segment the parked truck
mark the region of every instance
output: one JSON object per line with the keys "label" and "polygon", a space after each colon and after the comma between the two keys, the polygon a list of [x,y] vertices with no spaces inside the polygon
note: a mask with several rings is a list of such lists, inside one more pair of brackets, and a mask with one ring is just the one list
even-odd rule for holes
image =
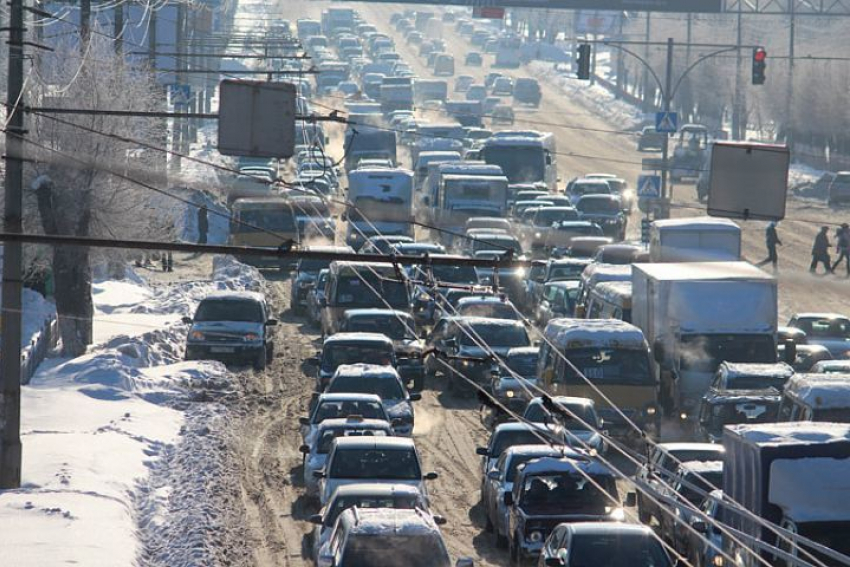
{"label": "parked truck", "polygon": [[668,415],[678,415],[684,419],[694,419],[699,400],[708,389],[711,380],[721,361],[771,363],[776,361],[777,307],[777,283],[774,277],[745,262],[691,262],[681,263],[634,264],[632,274],[633,291],[632,322],[643,331],[653,352],[655,374],[659,384],[659,401]]}
{"label": "parked truck", "polygon": [[650,229],[649,253],[651,262],[696,262],[719,261],[738,261],[741,257],[741,229],[736,223],[728,219],[711,217],[658,220],[652,223]]}
{"label": "parked truck", "polygon": [[[794,422],[769,424],[728,426],[724,429],[723,444],[725,449],[724,496],[741,505],[749,514],[724,509],[724,522],[748,537],[724,538],[724,546],[732,557],[740,558],[740,567],[754,567],[762,564],[750,551],[737,548],[743,543],[749,549],[758,549],[762,558],[775,565],[790,565],[798,557],[803,561],[816,564],[808,553],[827,566],[847,564],[850,559],[837,554],[850,555],[850,424]],[[781,538],[757,519],[765,520],[787,531],[788,539]],[[781,554],[774,554],[767,546],[777,546]]]}

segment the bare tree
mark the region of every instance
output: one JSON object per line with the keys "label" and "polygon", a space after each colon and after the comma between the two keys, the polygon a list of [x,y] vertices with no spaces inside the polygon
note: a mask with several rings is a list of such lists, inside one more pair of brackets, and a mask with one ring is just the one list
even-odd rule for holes
{"label": "bare tree", "polygon": [[[111,117],[97,114],[67,115],[35,115],[32,135],[41,148],[32,167],[32,191],[27,203],[29,222],[37,220],[46,234],[82,236],[129,237],[145,234],[156,212],[150,205],[149,191],[115,174],[133,177],[151,169],[126,138],[140,139],[150,143],[157,143],[157,122],[148,118]],[[101,110],[153,110],[161,98],[149,71],[115,55],[112,41],[98,34],[92,34],[89,45],[81,53],[77,42],[61,43],[54,52],[40,56],[37,96],[44,106]],[[78,246],[56,246],[51,257],[63,354],[71,356],[82,354],[92,341],[92,270],[90,249]]]}

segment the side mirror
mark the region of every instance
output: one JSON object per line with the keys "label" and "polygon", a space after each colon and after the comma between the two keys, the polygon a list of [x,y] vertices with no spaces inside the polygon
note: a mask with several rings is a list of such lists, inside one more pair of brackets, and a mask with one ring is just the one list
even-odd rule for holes
{"label": "side mirror", "polygon": [[439,476],[437,472],[427,472],[423,477],[424,480],[436,480]]}
{"label": "side mirror", "polygon": [[657,363],[661,364],[665,361],[666,357],[666,348],[661,338],[654,340],[653,347],[653,354],[654,358]]}
{"label": "side mirror", "polygon": [[267,325],[265,326],[276,326],[278,325],[278,321],[275,319],[268,319],[265,324]]}
{"label": "side mirror", "polygon": [[705,534],[709,531],[706,522],[701,519],[694,519],[691,524],[692,528],[697,532],[701,534]]}
{"label": "side mirror", "polygon": [[304,426],[308,426],[310,425],[310,421],[309,417],[308,417],[303,416],[299,417],[299,424]]}
{"label": "side mirror", "polygon": [[505,505],[508,506],[512,506],[513,502],[513,496],[511,492],[506,492],[503,496],[503,500]]}
{"label": "side mirror", "polygon": [[422,397],[420,392],[413,392],[409,394],[409,399],[411,402],[416,401],[420,401]]}
{"label": "side mirror", "polygon": [[181,318],[181,321],[186,324],[191,325],[193,322],[193,318],[186,316],[185,316]]}
{"label": "side mirror", "polygon": [[627,507],[637,507],[637,496],[636,492],[628,492],[624,504]]}
{"label": "side mirror", "polygon": [[320,365],[320,360],[318,356],[315,356],[305,359],[305,362],[307,365],[316,367]]}
{"label": "side mirror", "polygon": [[433,518],[435,524],[438,525],[445,525],[447,522],[446,518],[440,515],[434,515]]}
{"label": "side mirror", "polygon": [[325,478],[325,475],[324,471],[320,470],[318,470],[313,472],[313,477],[319,479]]}
{"label": "side mirror", "polygon": [[487,474],[488,479],[497,480],[499,479],[499,473],[498,469],[491,469]]}
{"label": "side mirror", "polygon": [[487,457],[489,454],[488,449],[485,447],[480,447],[476,448],[476,454],[478,455]]}
{"label": "side mirror", "polygon": [[322,516],[321,514],[314,514],[309,517],[308,521],[313,524],[320,525],[323,523]]}
{"label": "side mirror", "polygon": [[306,454],[310,453],[310,448],[308,445],[304,444],[299,447],[299,451],[304,454]]}

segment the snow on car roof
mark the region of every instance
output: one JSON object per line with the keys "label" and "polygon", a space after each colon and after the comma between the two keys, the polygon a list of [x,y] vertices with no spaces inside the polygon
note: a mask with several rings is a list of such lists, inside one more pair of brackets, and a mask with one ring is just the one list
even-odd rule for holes
{"label": "snow on car roof", "polygon": [[398,378],[398,372],[391,366],[386,366],[371,364],[358,363],[354,364],[345,364],[338,366],[334,374],[334,378],[339,376],[350,377],[361,377],[367,375],[371,377],[386,378]]}
{"label": "snow on car roof", "polygon": [[734,378],[749,376],[759,376],[783,378],[789,378],[795,374],[794,370],[791,366],[784,362],[774,363],[741,363],[723,362],[723,367],[729,377]]}
{"label": "snow on car roof", "polygon": [[[554,396],[550,398],[555,403],[566,406],[583,406],[594,407],[596,402],[590,398],[567,396]],[[529,405],[534,404],[542,405],[543,401],[542,397],[533,397],[529,402]]]}
{"label": "snow on car roof", "polygon": [[392,340],[384,334],[360,332],[356,332],[352,333],[337,333],[326,338],[323,344],[327,345],[335,343],[342,343],[346,342],[353,343],[381,343],[392,344]]}
{"label": "snow on car roof", "polygon": [[581,459],[587,457],[569,446],[563,445],[554,447],[549,445],[538,445],[515,445],[508,448],[503,452],[507,459],[517,455],[532,456],[541,456],[564,457],[574,459]]}
{"label": "snow on car roof", "polygon": [[217,300],[215,301],[227,300],[242,301],[247,300],[259,302],[265,301],[265,298],[263,294],[257,292],[245,291],[227,291],[225,292],[216,292],[208,295],[202,300]]}
{"label": "snow on car roof", "polygon": [[325,402],[350,401],[360,401],[382,403],[381,399],[377,394],[354,393],[323,393],[319,395],[318,404]]}
{"label": "snow on car roof", "polygon": [[375,449],[398,450],[412,450],[415,448],[413,439],[409,438],[388,436],[390,437],[349,437],[337,438],[335,441],[337,450],[350,449]]}
{"label": "snow on car roof", "polygon": [[495,303],[500,304],[511,304],[510,300],[506,298],[490,295],[486,296],[472,296],[464,297],[458,300],[457,307],[461,307],[462,305]]}
{"label": "snow on car roof", "polygon": [[346,418],[334,418],[326,419],[319,424],[319,430],[322,431],[330,429],[363,429],[390,430],[391,426],[386,420],[376,419],[365,419],[352,417]]}
{"label": "snow on car roof", "polygon": [[[409,312],[391,309],[372,308],[360,308],[356,309],[347,309],[344,313],[344,317],[349,318],[362,316],[371,317],[377,317],[382,316],[393,317],[412,318]],[[382,334],[377,334],[381,336],[386,336]]]}
{"label": "snow on car roof", "polygon": [[659,263],[645,263],[633,264],[644,273],[657,280],[685,280],[694,281],[742,279],[747,280],[775,280],[773,276],[747,262],[741,261],[721,261],[717,262],[681,262]]}
{"label": "snow on car roof", "polygon": [[581,319],[560,318],[550,320],[544,332],[546,336],[555,341],[562,348],[570,347],[575,348],[592,345],[601,346],[635,348],[646,348],[646,342],[642,331],[634,325],[615,319]]}
{"label": "snow on car roof", "polygon": [[793,316],[793,319],[848,319],[847,315],[843,315],[835,313],[798,313]]}
{"label": "snow on car roof", "polygon": [[629,534],[640,535],[644,535],[648,538],[654,538],[652,530],[649,526],[638,524],[631,524],[619,522],[578,522],[568,524],[568,528],[573,534],[578,535]]}
{"label": "snow on car roof", "polygon": [[498,433],[509,431],[520,431],[537,430],[550,432],[554,432],[554,427],[550,425],[546,425],[537,423],[513,422],[508,422],[498,425],[493,431],[492,436],[494,436]]}
{"label": "snow on car roof", "polygon": [[686,472],[697,474],[714,473],[723,472],[723,461],[717,461],[687,461],[680,464],[679,471]]}
{"label": "snow on car roof", "polygon": [[779,423],[726,426],[726,431],[740,437],[753,444],[763,446],[804,445],[832,443],[845,443],[850,441],[850,424],[817,422],[784,422]]}
{"label": "snow on car roof", "polygon": [[789,395],[797,398],[817,409],[837,409],[850,407],[850,374],[844,373],[830,373],[826,374],[796,374],[787,382],[785,390]]}
{"label": "snow on car roof", "polygon": [[538,346],[529,346],[527,347],[517,347],[509,349],[506,356],[508,357],[515,356],[530,355],[535,354],[533,355],[539,354],[539,350],[540,350]]}
{"label": "snow on car roof", "polygon": [[349,534],[386,536],[386,535],[409,536],[439,534],[439,530],[431,517],[428,513],[418,509],[372,508],[361,508],[353,507],[343,512],[341,522],[350,522]]}
{"label": "snow on car roof", "polygon": [[468,326],[479,325],[479,324],[494,325],[509,327],[524,327],[524,325],[521,321],[508,319],[491,318],[478,316],[452,316],[445,318],[460,324]]}
{"label": "snow on car roof", "polygon": [[668,443],[661,443],[657,445],[658,449],[666,453],[674,453],[684,451],[713,451],[721,454],[725,452],[725,448],[721,445],[709,443],[683,442],[672,442]]}
{"label": "snow on car roof", "polygon": [[552,457],[544,457],[532,460],[522,466],[520,470],[520,475],[524,477],[538,475],[564,473],[571,473],[582,474],[578,471],[593,475],[608,475],[613,476],[613,472],[607,467],[596,461],[585,459],[557,458]]}
{"label": "snow on car roof", "polygon": [[355,484],[343,485],[339,487],[334,491],[334,495],[328,500],[329,504],[335,497],[358,496],[374,496],[378,497],[382,496],[401,495],[421,496],[420,490],[415,486],[404,484],[364,483],[357,483]]}
{"label": "snow on car roof", "polygon": [[695,217],[672,219],[657,220],[653,222],[654,226],[661,229],[668,228],[686,228],[703,231],[712,229],[717,230],[726,231],[730,229],[741,230],[738,224],[728,219],[714,217],[704,216],[702,217]]}

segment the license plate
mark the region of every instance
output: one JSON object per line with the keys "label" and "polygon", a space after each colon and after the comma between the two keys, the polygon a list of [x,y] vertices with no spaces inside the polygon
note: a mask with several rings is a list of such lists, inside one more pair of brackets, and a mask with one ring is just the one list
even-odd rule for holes
{"label": "license plate", "polygon": [[210,347],[210,352],[213,353],[233,353],[235,352],[235,348],[233,347]]}

